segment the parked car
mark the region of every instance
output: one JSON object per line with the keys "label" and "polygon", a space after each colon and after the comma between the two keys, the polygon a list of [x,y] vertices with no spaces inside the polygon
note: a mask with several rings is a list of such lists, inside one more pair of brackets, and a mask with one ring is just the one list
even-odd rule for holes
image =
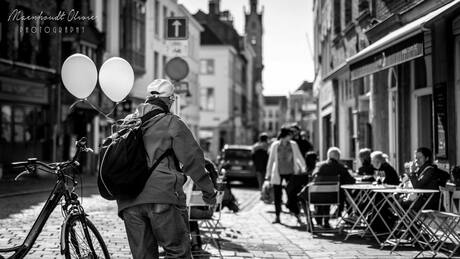
{"label": "parked car", "polygon": [[246,145],[225,145],[221,152],[220,158],[219,159],[220,167],[226,169],[226,177],[227,181],[235,180],[250,181],[256,180],[256,175],[255,170],[252,159],[252,146]]}

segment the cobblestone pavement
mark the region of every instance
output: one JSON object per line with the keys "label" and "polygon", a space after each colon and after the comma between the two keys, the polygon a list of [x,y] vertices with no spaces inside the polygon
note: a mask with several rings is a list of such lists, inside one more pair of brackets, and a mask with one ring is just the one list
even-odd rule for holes
{"label": "cobblestone pavement", "polygon": [[[254,189],[233,189],[243,210],[235,214],[226,210],[222,212],[221,231],[221,250],[224,258],[411,258],[418,253],[413,250],[403,250],[390,255],[389,250],[380,250],[378,246],[370,240],[352,238],[344,242],[342,236],[336,236],[332,235],[312,238],[312,236],[296,223],[295,218],[286,213],[282,214],[281,219],[284,224],[270,224],[274,217],[274,210],[273,205],[266,205],[259,201],[258,194]],[[110,252],[113,258],[131,258],[122,220],[117,217],[116,206],[115,202],[104,201],[98,194],[92,194],[84,198],[83,205],[91,221],[95,224],[107,243]],[[44,203],[38,202],[20,210],[16,209],[0,219],[0,247],[10,246],[20,244]],[[27,258],[63,258],[59,253],[59,231],[62,220],[61,212],[57,208],[53,213]],[[21,199],[28,200],[33,198],[26,195],[21,198],[12,197],[0,199],[0,207],[4,208],[10,204],[18,203]],[[209,244],[206,248],[207,253],[202,258],[217,258],[218,250]],[[41,201],[46,199],[47,195],[42,193]],[[34,198],[38,199],[38,194],[33,194]]]}

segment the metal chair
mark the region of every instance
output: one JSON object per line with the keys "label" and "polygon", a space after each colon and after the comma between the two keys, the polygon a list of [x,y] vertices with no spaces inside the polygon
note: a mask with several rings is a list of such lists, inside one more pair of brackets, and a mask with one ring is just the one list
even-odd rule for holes
{"label": "metal chair", "polygon": [[[193,184],[189,184],[185,190],[187,197],[187,203],[189,215],[189,220],[190,222],[194,221],[197,222],[200,229],[200,237],[209,239],[215,248],[217,248],[220,256],[222,259],[221,249],[219,241],[220,237],[220,233],[218,229],[220,223],[222,207],[222,204],[224,193],[223,191],[218,191],[216,198],[216,204],[211,206],[205,203],[202,197],[201,191],[193,190]],[[197,218],[190,217],[190,214],[193,208],[198,208],[200,209],[207,208],[212,211],[209,217]],[[206,248],[208,244],[206,242],[203,249],[207,249]]]}
{"label": "metal chair", "polygon": [[[426,246],[433,252],[435,257],[440,251],[445,253],[450,259],[460,247],[460,216],[454,203],[459,199],[453,197],[460,197],[460,192],[457,191],[451,192],[441,185],[440,190],[440,201],[438,210],[425,210],[421,212],[426,216],[419,222],[422,227],[418,235],[426,234],[431,238],[431,242],[426,242]],[[422,251],[415,257],[417,257],[424,251]]]}
{"label": "metal chair", "polygon": [[[312,182],[308,184],[308,195],[306,210],[307,222],[307,226],[312,233],[325,232],[331,232],[331,230],[324,229],[321,231],[317,231],[314,227],[312,221],[313,218],[331,218],[331,216],[334,218],[338,218],[339,214],[340,196],[340,186],[339,182],[335,181],[333,182]],[[327,212],[321,213],[317,210],[319,208],[316,206],[328,206]],[[333,228],[333,232],[337,232],[337,230]],[[331,209],[334,211],[331,214]]]}

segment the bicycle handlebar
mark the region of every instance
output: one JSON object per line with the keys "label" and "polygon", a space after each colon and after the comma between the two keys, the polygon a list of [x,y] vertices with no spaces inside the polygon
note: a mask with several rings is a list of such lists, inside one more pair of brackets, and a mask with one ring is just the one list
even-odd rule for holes
{"label": "bicycle handlebar", "polygon": [[[47,169],[54,171],[58,169],[63,169],[71,165],[79,165],[78,161],[77,160],[81,152],[92,152],[92,149],[86,147],[87,142],[87,138],[85,137],[84,137],[77,141],[76,140],[76,144],[77,150],[72,160],[64,162],[54,163],[45,163],[41,161],[37,160],[37,158],[30,158],[26,161],[14,162],[10,164],[14,167],[25,167],[26,171],[22,172],[20,175],[26,174],[30,172],[28,166],[42,166]],[[48,172],[51,173],[53,172]]]}

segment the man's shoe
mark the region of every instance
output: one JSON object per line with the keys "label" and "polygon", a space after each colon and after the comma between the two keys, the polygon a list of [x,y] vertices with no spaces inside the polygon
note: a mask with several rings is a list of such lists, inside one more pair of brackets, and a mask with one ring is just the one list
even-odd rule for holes
{"label": "man's shoe", "polygon": [[272,223],[275,224],[280,224],[281,223],[280,218],[277,217]]}
{"label": "man's shoe", "polygon": [[331,227],[329,223],[325,223],[324,225],[323,223],[323,228],[328,229],[332,228]]}

